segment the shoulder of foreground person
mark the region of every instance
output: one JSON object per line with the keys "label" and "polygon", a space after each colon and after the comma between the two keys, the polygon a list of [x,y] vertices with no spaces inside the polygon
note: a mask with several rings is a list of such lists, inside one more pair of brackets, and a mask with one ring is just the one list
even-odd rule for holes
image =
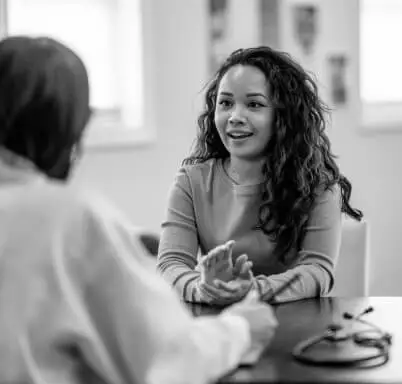
{"label": "shoulder of foreground person", "polygon": [[138,246],[144,251],[142,243],[138,241],[141,233],[141,228],[136,227],[130,219],[110,201],[100,193],[91,189],[57,183],[50,183],[39,187],[29,188],[16,199],[13,217],[17,225],[22,219],[28,223],[41,223],[39,229],[38,236],[50,238],[63,236],[65,242],[74,243],[74,249],[87,249],[79,254],[88,258],[89,253],[93,254],[93,250],[103,247],[110,243],[119,242],[124,249],[135,254],[139,253]]}
{"label": "shoulder of foreground person", "polygon": [[56,220],[81,217],[86,218],[93,216],[101,216],[106,219],[122,220],[128,223],[127,219],[117,207],[103,195],[99,192],[93,189],[53,182],[52,182],[45,185],[29,188],[18,203],[19,207],[29,214],[31,212],[42,216],[45,215]]}

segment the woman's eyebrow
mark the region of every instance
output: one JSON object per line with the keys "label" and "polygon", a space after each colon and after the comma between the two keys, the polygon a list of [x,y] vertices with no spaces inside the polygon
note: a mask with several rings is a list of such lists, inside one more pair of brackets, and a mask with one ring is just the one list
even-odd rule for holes
{"label": "woman's eyebrow", "polygon": [[247,93],[246,96],[249,97],[262,97],[268,100],[268,97],[265,95],[261,93],[257,92],[252,92],[254,93]]}
{"label": "woman's eyebrow", "polygon": [[223,91],[221,92],[219,92],[218,95],[221,96],[233,96],[233,94],[229,92]]}
{"label": "woman's eyebrow", "polygon": [[[257,92],[253,92],[251,93],[247,93],[246,96],[249,97],[262,97],[268,100],[268,97],[262,93]],[[226,96],[233,97],[233,94],[231,92],[223,91],[218,93],[218,96]]]}

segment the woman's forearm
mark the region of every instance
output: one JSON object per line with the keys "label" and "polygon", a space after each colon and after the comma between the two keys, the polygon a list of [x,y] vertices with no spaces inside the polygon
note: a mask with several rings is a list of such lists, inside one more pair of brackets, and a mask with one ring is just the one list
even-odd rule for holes
{"label": "woman's forearm", "polygon": [[297,274],[300,274],[300,278],[296,281],[291,286],[274,298],[274,302],[280,303],[299,300],[307,298],[323,296],[328,294],[333,284],[333,278],[328,270],[319,265],[311,264],[302,264],[304,265],[299,265],[283,273],[269,276],[260,275],[256,277],[263,298],[266,298],[281,286]]}

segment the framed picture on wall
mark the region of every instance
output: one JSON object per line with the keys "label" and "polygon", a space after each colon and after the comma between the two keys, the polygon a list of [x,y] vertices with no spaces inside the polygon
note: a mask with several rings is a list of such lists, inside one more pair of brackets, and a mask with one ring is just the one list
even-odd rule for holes
{"label": "framed picture on wall", "polygon": [[342,54],[334,54],[329,56],[327,61],[328,65],[329,80],[330,98],[333,105],[338,106],[342,106],[346,105],[348,100],[347,77],[347,63],[348,61],[346,55]]}
{"label": "framed picture on wall", "polygon": [[227,54],[227,42],[229,38],[228,33],[228,25],[229,21],[228,19],[229,5],[230,5],[228,0],[208,0],[209,22],[210,49],[209,66],[209,71],[211,74],[215,72]]}
{"label": "framed picture on wall", "polygon": [[207,26],[208,52],[207,56],[208,64],[208,72],[210,76],[213,76],[218,68],[227,57],[233,52],[239,49],[261,45],[261,39],[262,35],[261,26],[261,7],[260,0],[207,0],[204,1],[207,19]]}
{"label": "framed picture on wall", "polygon": [[292,18],[293,16],[293,31],[294,37],[296,41],[300,47],[303,54],[307,56],[313,53],[314,45],[316,41],[318,30],[318,7],[314,4],[294,4],[293,7]]}
{"label": "framed picture on wall", "polygon": [[279,35],[280,13],[280,7],[279,0],[259,0],[259,8],[258,10],[260,14],[260,43],[271,47],[275,49],[280,49]]}

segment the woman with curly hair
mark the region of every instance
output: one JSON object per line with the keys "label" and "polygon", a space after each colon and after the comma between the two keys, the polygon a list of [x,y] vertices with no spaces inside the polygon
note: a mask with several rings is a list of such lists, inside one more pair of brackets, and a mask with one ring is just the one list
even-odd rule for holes
{"label": "woman with curly hair", "polygon": [[191,155],[184,160],[170,193],[166,220],[162,224],[162,233],[158,259],[158,268],[169,282],[177,289],[183,300],[223,305],[239,300],[251,289],[258,289],[263,299],[268,299],[273,291],[297,274],[301,277],[275,298],[276,303],[326,295],[331,291],[334,281],[334,270],[340,247],[342,212],[358,220],[362,219],[362,212],[350,206],[351,184],[339,171],[325,131],[328,109],[318,96],[317,87],[310,75],[287,54],[267,47],[235,50],[224,62],[207,89],[205,99],[205,108],[198,120],[199,132]]}

